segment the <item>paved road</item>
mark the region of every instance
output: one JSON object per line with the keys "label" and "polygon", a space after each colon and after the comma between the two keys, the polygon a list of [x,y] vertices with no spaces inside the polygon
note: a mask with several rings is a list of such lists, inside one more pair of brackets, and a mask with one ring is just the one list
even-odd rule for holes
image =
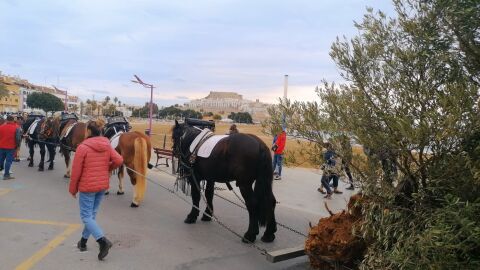
{"label": "paved road", "polygon": [[[63,177],[65,167],[62,160],[57,156],[56,170],[41,172],[27,166],[27,160],[13,165],[15,180],[0,181],[0,269],[169,269],[243,269],[308,269],[308,257],[303,257],[274,264],[270,263],[255,249],[241,243],[240,239],[214,222],[208,223],[199,221],[192,225],[183,224],[183,220],[190,209],[186,203],[155,185],[149,182],[145,202],[139,209],[129,208],[132,196],[131,184],[126,182],[126,193],[122,196],[115,195],[117,180],[112,176],[112,194],[105,199],[99,213],[98,220],[110,239],[114,241],[114,247],[104,262],[97,261],[97,245],[90,239],[88,243],[89,252],[80,253],[75,246],[81,231],[78,204],[68,193],[68,183]],[[279,202],[276,213],[278,221],[289,225],[302,232],[307,232],[309,222],[316,223],[319,218],[327,215],[323,205],[324,198],[316,191],[320,176],[312,170],[285,168],[283,180],[274,182],[274,191]],[[217,216],[233,229],[243,235],[247,227],[247,212],[216,197],[214,203]],[[279,227],[276,241],[271,244],[257,243],[269,251],[298,246],[304,243],[304,238]],[[153,169],[149,175],[154,181],[173,188],[174,178],[166,173]],[[347,192],[327,202],[333,211],[345,208],[347,198],[351,193]],[[226,190],[216,192],[235,201],[234,195]],[[342,188],[347,186],[341,182]]]}

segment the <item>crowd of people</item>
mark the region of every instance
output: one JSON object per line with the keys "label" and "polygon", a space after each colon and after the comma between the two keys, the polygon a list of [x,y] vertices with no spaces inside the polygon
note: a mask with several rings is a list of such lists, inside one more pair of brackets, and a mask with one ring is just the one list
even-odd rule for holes
{"label": "crowd of people", "polygon": [[[330,199],[333,194],[342,194],[343,192],[338,189],[338,185],[339,179],[343,172],[348,177],[349,185],[346,189],[351,190],[355,189],[352,176],[349,165],[352,161],[352,148],[349,137],[343,135],[338,138],[341,146],[344,151],[342,158],[339,157],[335,151],[332,143],[328,142],[324,143],[323,147],[325,151],[323,155],[323,163],[321,166],[322,174],[320,183],[320,187],[316,190],[325,195],[325,198]],[[285,127],[283,127],[280,132],[274,136],[271,149],[273,153],[273,165],[272,163],[274,178],[276,180],[282,180],[282,173],[283,159],[287,136]],[[236,124],[231,124],[228,134],[232,134],[239,133]]]}

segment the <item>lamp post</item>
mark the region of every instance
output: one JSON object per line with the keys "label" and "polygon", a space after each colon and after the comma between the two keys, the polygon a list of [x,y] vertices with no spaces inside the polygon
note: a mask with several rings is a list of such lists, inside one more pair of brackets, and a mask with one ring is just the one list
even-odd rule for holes
{"label": "lamp post", "polygon": [[134,83],[137,83],[142,85],[146,88],[150,88],[151,92],[149,110],[149,123],[148,136],[151,136],[152,130],[152,124],[153,106],[153,90],[154,86],[151,84],[144,83],[137,75],[134,75],[135,79],[136,80],[130,80]]}

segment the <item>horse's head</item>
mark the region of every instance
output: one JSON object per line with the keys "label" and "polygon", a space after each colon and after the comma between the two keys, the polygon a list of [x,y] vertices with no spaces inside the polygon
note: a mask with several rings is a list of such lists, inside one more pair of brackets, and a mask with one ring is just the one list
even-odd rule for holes
{"label": "horse's head", "polygon": [[181,145],[180,141],[182,136],[184,136],[185,130],[184,132],[185,126],[184,128],[185,124],[179,124],[177,120],[175,120],[175,124],[172,130],[173,151],[173,153],[174,155],[179,158],[181,156],[181,152],[180,145]]}
{"label": "horse's head", "polygon": [[186,123],[179,123],[175,119],[175,124],[172,130],[173,150],[174,155],[178,158],[180,158],[187,155],[189,150],[188,149],[190,145],[198,134],[199,134],[201,130],[191,126]]}
{"label": "horse's head", "polygon": [[59,125],[60,127],[59,119],[55,117],[47,117],[49,118],[45,119],[41,125],[39,134],[39,138],[43,140],[49,139],[52,138],[57,137],[59,133]]}

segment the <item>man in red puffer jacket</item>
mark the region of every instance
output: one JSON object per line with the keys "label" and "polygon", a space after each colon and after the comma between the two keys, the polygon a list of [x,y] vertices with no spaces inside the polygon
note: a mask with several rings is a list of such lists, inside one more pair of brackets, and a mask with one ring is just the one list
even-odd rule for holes
{"label": "man in red puffer jacket", "polygon": [[14,121],[14,117],[10,115],[6,118],[7,122],[0,126],[0,171],[4,170],[4,180],[15,179],[10,174],[10,170],[13,160],[15,149],[20,145],[21,141],[21,130],[19,129]]}
{"label": "man in red puffer jacket", "polygon": [[272,147],[272,151],[274,151],[273,162],[273,167],[274,173],[276,169],[276,167],[278,167],[278,171],[274,175],[274,179],[277,180],[281,180],[282,167],[283,157],[283,153],[286,143],[286,130],[287,129],[283,128],[281,133],[277,135],[273,145]]}
{"label": "man in red puffer jacket", "polygon": [[88,139],[82,142],[77,148],[72,167],[71,179],[69,189],[69,191],[75,199],[78,191],[79,193],[80,216],[85,227],[82,233],[82,237],[76,246],[82,251],[87,250],[86,243],[91,234],[99,244],[99,250],[98,259],[102,261],[113,244],[105,237],[103,232],[96,222],[96,215],[105,192],[109,187],[110,172],[122,165],[123,159],[111,146],[109,140],[101,135],[101,128],[96,122],[89,122],[87,126]]}

